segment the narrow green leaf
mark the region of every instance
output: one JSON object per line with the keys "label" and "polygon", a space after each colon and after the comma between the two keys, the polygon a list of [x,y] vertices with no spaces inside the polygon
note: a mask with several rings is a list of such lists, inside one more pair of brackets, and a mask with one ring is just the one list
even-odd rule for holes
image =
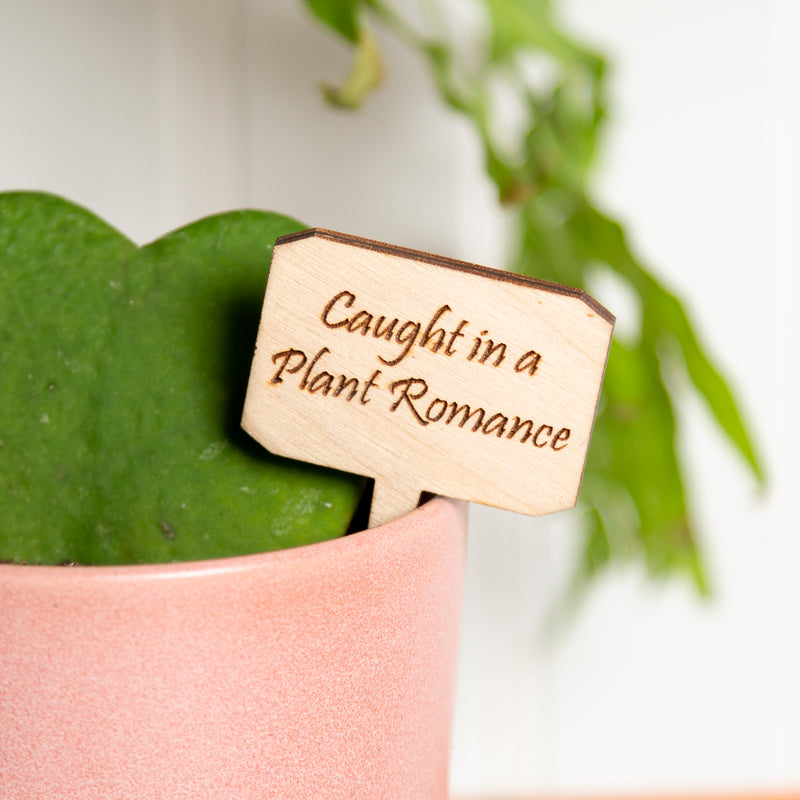
{"label": "narrow green leaf", "polygon": [[694,386],[705,400],[712,414],[722,429],[752,469],[758,479],[763,482],[764,474],[734,397],[726,382],[701,345],[680,301],[660,284],[636,259],[629,248],[622,227],[586,202],[576,210],[574,221],[579,238],[578,242],[586,259],[604,262],[628,279],[641,298],[645,326],[651,331],[655,345],[659,335],[667,334],[674,338],[680,348],[688,374]]}
{"label": "narrow green leaf", "polygon": [[758,480],[763,484],[765,480],[765,475],[732,392],[727,383],[701,346],[681,302],[652,279],[647,302],[664,326],[671,332],[679,346],[687,372],[694,386],[705,400],[715,419],[750,466]]}
{"label": "narrow green leaf", "polygon": [[363,28],[359,34],[358,41],[351,70],[344,84],[340,87],[325,86],[323,89],[326,100],[331,104],[337,107],[352,110],[360,108],[371,93],[383,82],[384,70],[381,53],[373,36]]}
{"label": "narrow green leaf", "polygon": [[336,107],[349,110],[359,109],[371,93],[383,82],[384,70],[382,57],[376,41],[371,33],[362,23],[362,13],[370,4],[369,0],[305,0],[306,5],[315,17],[347,40],[350,44],[355,46],[353,62],[349,73],[342,86],[323,85],[323,94],[327,102]]}
{"label": "narrow green leaf", "polygon": [[319,20],[337,32],[350,42],[355,44],[359,40],[360,28],[358,14],[361,7],[365,5],[364,0],[305,0],[306,6]]}
{"label": "narrow green leaf", "polygon": [[494,57],[499,60],[507,59],[517,52],[532,49],[544,51],[562,62],[581,65],[598,74],[603,71],[603,60],[599,56],[580,46],[560,32],[553,24],[550,0],[484,0],[489,13],[492,27],[492,46]]}
{"label": "narrow green leaf", "polygon": [[[605,380],[603,408],[598,417],[582,490],[581,502],[597,510],[589,519],[590,551],[584,564],[585,575],[598,562],[597,555],[605,550],[610,561],[625,562],[641,557],[653,575],[664,575],[676,571],[687,571],[697,582],[700,589],[705,589],[702,573],[697,571],[697,549],[676,451],[675,423],[670,399],[662,380],[657,356],[649,341],[630,347],[614,341]],[[601,537],[606,539],[606,545],[600,546]]]}
{"label": "narrow green leaf", "polygon": [[515,265],[515,270],[526,275],[568,285],[579,286],[583,285],[583,263],[576,252],[569,227],[563,224],[564,215],[570,213],[572,205],[569,193],[551,189],[533,197],[523,206],[521,224],[521,246]]}

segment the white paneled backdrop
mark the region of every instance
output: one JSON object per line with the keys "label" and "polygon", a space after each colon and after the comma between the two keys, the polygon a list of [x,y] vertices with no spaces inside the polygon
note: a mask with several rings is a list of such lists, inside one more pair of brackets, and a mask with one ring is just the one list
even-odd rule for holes
{"label": "white paneled backdrop", "polygon": [[[798,521],[800,348],[798,256],[800,104],[800,4],[792,0],[560,0],[575,31],[613,55],[613,115],[598,176],[598,193],[631,227],[636,248],[687,300],[706,341],[734,382],[767,464],[771,483],[761,494],[694,399],[685,400],[681,432],[715,594],[703,602],[685,584],[653,585],[636,570],[614,572],[595,585],[577,616],[551,636],[548,625],[579,545],[571,514],[534,520],[476,507],[472,509],[462,657],[452,763],[453,796],[777,789],[800,791],[800,534]],[[307,18],[296,0],[0,0],[0,190],[34,188],[62,193],[92,209],[142,243],[207,213],[248,206],[282,211],[313,224],[500,267],[503,261],[503,222],[482,172],[479,148],[465,124],[442,109],[418,60],[393,41],[386,42],[390,81],[361,114],[336,113],[321,102],[317,85],[345,75],[348,52]],[[610,295],[602,298],[625,320],[625,301]]]}

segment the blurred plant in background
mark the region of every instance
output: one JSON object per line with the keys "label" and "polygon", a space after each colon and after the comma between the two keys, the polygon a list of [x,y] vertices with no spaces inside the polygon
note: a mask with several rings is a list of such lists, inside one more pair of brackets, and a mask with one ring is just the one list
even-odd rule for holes
{"label": "blurred plant in background", "polygon": [[633,291],[640,309],[636,335],[615,335],[581,494],[586,539],[575,585],[584,587],[593,576],[611,563],[641,561],[651,575],[688,574],[703,594],[708,588],[677,450],[674,390],[663,378],[677,369],[686,374],[720,426],[761,482],[762,470],[732,393],[699,341],[680,301],[649,272],[630,249],[623,227],[593,202],[589,178],[606,112],[606,60],[578,43],[558,26],[550,0],[476,0],[468,5],[479,21],[472,37],[452,35],[446,0],[422,0],[424,26],[414,25],[393,5],[377,0],[305,0],[314,15],[354,47],[353,66],[343,85],[324,89],[329,103],[356,110],[382,81],[384,66],[372,27],[378,25],[404,40],[426,63],[443,102],[469,120],[483,145],[486,172],[497,187],[498,201],[511,210],[515,220],[515,255],[509,267],[522,274],[588,289],[600,273],[610,271]]}

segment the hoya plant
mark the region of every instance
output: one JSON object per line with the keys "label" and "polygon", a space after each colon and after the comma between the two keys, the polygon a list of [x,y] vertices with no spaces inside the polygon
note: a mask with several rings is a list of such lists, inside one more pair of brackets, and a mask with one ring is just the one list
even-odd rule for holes
{"label": "hoya plant", "polygon": [[[238,425],[272,244],[277,236],[305,226],[284,216],[241,211],[205,219],[140,249],[88,211],[47,194],[0,195],[0,561],[111,563],[200,558],[272,549],[340,535],[350,527],[364,486],[360,479],[271,457],[242,433]],[[453,35],[446,0],[427,0],[410,20],[411,2],[390,5],[382,0],[305,0],[304,7],[354,51],[352,70],[340,86],[328,80],[326,100],[344,109],[357,109],[380,84],[385,68],[378,43],[382,36],[398,36],[424,61],[443,104],[468,120],[483,147],[485,168],[515,225],[510,270],[586,289],[598,273],[611,272],[630,287],[641,307],[639,331],[614,340],[579,503],[586,542],[577,572],[585,580],[616,560],[642,563],[652,574],[684,573],[705,591],[704,571],[677,451],[674,389],[663,379],[667,369],[683,369],[721,427],[759,480],[763,473],[731,391],[700,342],[680,300],[650,272],[631,249],[625,231],[593,198],[591,175],[606,114],[607,61],[562,30],[549,0],[472,0],[479,24],[470,42]],[[509,125],[509,100],[516,110]]]}
{"label": "hoya plant", "polygon": [[40,193],[0,193],[0,560],[40,563],[117,564],[210,558],[278,549],[342,535],[351,523],[363,483],[358,478],[273,457],[245,435],[239,425],[273,242],[277,237],[306,227],[278,214],[244,211],[207,218],[141,248],[88,211],[60,198]]}

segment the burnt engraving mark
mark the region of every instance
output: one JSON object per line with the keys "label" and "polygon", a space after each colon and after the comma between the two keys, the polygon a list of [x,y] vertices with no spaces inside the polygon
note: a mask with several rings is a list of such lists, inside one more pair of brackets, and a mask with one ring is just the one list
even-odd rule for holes
{"label": "burnt engraving mark", "polygon": [[[386,405],[388,413],[411,419],[422,427],[438,425],[498,439],[528,444],[539,450],[563,451],[568,445],[572,432],[571,426],[538,420],[531,416],[487,409],[484,405],[460,401],[436,395],[424,377],[406,376],[381,385],[383,373],[381,368],[376,369],[367,377],[352,375],[334,368],[336,357],[329,347],[323,346],[312,355],[298,348],[290,347],[273,354],[270,359],[275,368],[267,384],[273,386],[280,385],[291,377],[299,391],[322,397],[340,398],[356,407],[368,405],[379,393],[390,395]],[[408,319],[377,312],[360,306],[356,292],[344,288],[327,301],[318,317],[324,327],[394,345],[395,349],[387,354],[376,353],[377,360],[385,367],[397,367],[417,348],[452,358],[460,354],[469,363],[493,367],[486,376],[495,374],[494,369],[525,377],[537,376],[544,361],[542,354],[532,348],[515,358],[509,343],[493,339],[488,329],[478,328],[477,334],[469,333],[470,321],[455,314],[450,303],[443,303],[425,319]],[[459,347],[469,341],[469,349]]]}

